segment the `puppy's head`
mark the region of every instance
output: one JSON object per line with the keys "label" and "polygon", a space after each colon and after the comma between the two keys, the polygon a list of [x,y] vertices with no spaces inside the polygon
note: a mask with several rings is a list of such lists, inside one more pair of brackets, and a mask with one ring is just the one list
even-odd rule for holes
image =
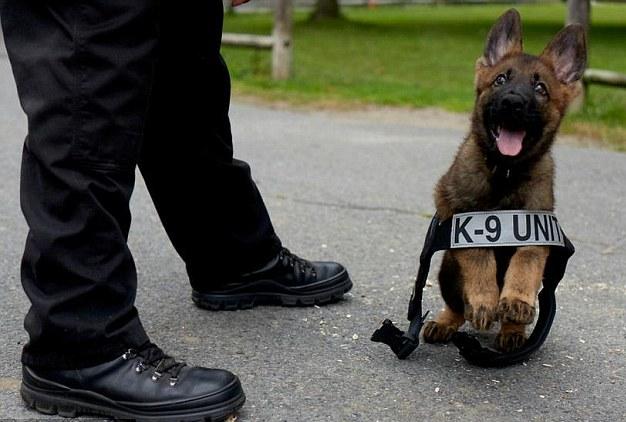
{"label": "puppy's head", "polygon": [[586,64],[586,45],[584,28],[579,25],[569,25],[558,33],[538,57],[523,53],[520,14],[512,8],[501,16],[489,33],[484,53],[476,62],[476,101],[473,118],[472,129],[483,149],[498,160],[513,163],[537,156],[548,150],[569,103],[580,91],[581,80]]}

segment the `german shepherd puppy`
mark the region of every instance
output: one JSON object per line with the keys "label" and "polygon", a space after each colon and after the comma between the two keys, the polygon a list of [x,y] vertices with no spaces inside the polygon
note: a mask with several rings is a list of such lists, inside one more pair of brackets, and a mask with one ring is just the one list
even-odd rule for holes
{"label": "german shepherd puppy", "polygon": [[[453,163],[437,184],[435,194],[437,215],[444,221],[456,213],[505,209],[554,210],[553,184],[554,166],[551,149],[556,132],[570,102],[580,93],[582,76],[586,65],[586,50],[585,31],[581,25],[570,25],[559,32],[538,57],[523,53],[520,14],[512,8],[501,16],[489,33],[483,56],[476,62],[475,79],[476,99],[469,134],[459,149]],[[542,245],[514,248],[473,248],[448,250],[444,255],[439,275],[439,283],[446,306],[436,319],[425,324],[423,335],[426,342],[447,342],[467,319],[477,330],[487,330],[496,320],[501,323],[495,346],[503,351],[512,351],[522,346],[526,340],[526,326],[534,321],[535,302],[550,249]]]}

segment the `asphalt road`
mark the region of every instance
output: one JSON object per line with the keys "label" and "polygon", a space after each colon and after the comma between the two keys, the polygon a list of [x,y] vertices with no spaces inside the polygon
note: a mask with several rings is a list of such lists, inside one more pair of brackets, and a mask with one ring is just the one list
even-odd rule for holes
{"label": "asphalt road", "polygon": [[[267,308],[234,312],[211,313],[192,306],[184,268],[168,241],[140,178],[132,203],[134,222],[129,240],[140,274],[138,306],[143,322],[154,341],[172,353],[192,363],[231,369],[241,376],[249,400],[240,415],[241,421],[472,421],[483,420],[514,421],[626,421],[626,275],[626,222],[626,155],[600,150],[558,145],[555,152],[558,165],[558,215],[563,226],[578,248],[558,293],[559,311],[551,334],[543,348],[525,364],[498,370],[472,367],[460,359],[454,347],[424,345],[407,361],[398,361],[386,347],[368,341],[373,330],[386,316],[402,323],[419,252],[433,206],[431,196],[433,184],[449,163],[464,133],[435,118],[400,119],[392,114],[373,111],[363,114],[275,110],[255,105],[233,104],[232,119],[238,156],[250,162],[283,243],[307,258],[341,260],[349,269],[356,285],[346,301],[328,307],[299,309]],[[28,304],[19,284],[19,263],[26,230],[18,205],[19,156],[25,129],[6,57],[0,57],[0,339],[0,419],[33,419],[41,416],[22,407],[18,394],[20,375],[19,353],[27,338],[21,323]],[[435,310],[442,306],[436,286],[426,290],[425,307]]]}

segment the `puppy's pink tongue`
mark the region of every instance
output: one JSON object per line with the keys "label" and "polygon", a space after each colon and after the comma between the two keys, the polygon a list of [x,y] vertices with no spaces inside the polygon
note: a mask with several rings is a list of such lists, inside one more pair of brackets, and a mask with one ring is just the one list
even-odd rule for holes
{"label": "puppy's pink tongue", "polygon": [[501,154],[507,156],[515,156],[519,154],[522,149],[522,142],[526,133],[525,131],[510,131],[504,128],[500,128],[499,134],[496,140],[497,146]]}

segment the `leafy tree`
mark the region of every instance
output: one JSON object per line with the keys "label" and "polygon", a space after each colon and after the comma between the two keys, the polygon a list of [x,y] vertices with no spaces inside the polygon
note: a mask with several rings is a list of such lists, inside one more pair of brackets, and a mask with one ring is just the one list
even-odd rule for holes
{"label": "leafy tree", "polygon": [[338,0],[317,0],[315,6],[312,16],[312,19],[317,20],[321,19],[334,18],[340,18],[340,8]]}

